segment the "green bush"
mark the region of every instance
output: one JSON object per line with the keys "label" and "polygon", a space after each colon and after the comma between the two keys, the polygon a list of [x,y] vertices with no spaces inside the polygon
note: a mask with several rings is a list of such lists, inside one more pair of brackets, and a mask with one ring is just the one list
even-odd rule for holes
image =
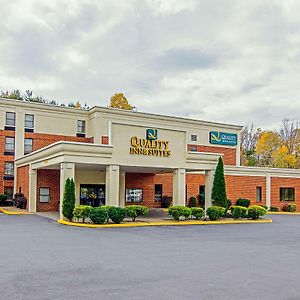
{"label": "green bush", "polygon": [[130,205],[125,208],[126,214],[129,217],[131,217],[133,222],[135,222],[136,218],[139,216],[145,216],[149,214],[149,208],[145,206],[139,205]]}
{"label": "green bush", "polygon": [[108,211],[108,215],[110,219],[111,219],[113,223],[119,224],[123,221],[126,216],[126,212],[124,208],[118,207],[110,207]]}
{"label": "green bush", "polygon": [[106,209],[102,209],[101,207],[93,207],[90,212],[89,216],[91,220],[94,224],[103,224],[107,221],[108,217],[108,214]]}
{"label": "green bush", "polygon": [[190,208],[183,206],[173,206],[169,208],[168,212],[170,216],[172,216],[173,219],[179,221],[181,217],[184,217],[186,219],[190,217],[192,212],[191,208]]}
{"label": "green bush", "polygon": [[267,210],[268,210],[268,206],[260,204],[259,206],[260,206],[266,209]]}
{"label": "green bush", "polygon": [[192,207],[191,210],[191,215],[197,219],[198,220],[203,218],[204,214],[204,209],[200,207]]}
{"label": "green bush", "polygon": [[0,206],[5,206],[6,205],[7,195],[3,194],[0,194]]}
{"label": "green bush", "polygon": [[190,197],[189,201],[189,205],[190,209],[192,207],[197,207],[197,198],[193,196],[191,197]]}
{"label": "green bush", "polygon": [[169,208],[172,202],[172,197],[168,196],[163,196],[161,202],[161,207],[164,208]]}
{"label": "green bush", "polygon": [[227,201],[227,209],[229,209],[232,205],[232,201],[229,199],[225,200]]}
{"label": "green bush", "polygon": [[282,210],[288,212],[295,212],[296,210],[296,204],[287,204],[287,203],[283,205]]}
{"label": "green bush", "polygon": [[226,208],[228,208],[227,203],[226,188],[226,184],[225,180],[224,171],[223,161],[221,157],[219,157],[218,163],[215,171],[213,184],[212,191],[212,195],[211,197],[215,206],[220,206]]}
{"label": "green bush", "polygon": [[274,206],[271,206],[270,208],[270,212],[279,212],[279,208]]}
{"label": "green bush", "polygon": [[224,207],[216,206],[212,206],[208,208],[207,207],[206,213],[211,221],[214,221],[218,219],[223,216],[226,212],[226,209]]}
{"label": "green bush", "polygon": [[91,210],[92,210],[92,207],[87,205],[80,205],[75,207],[73,213],[73,217],[77,219],[82,219],[83,224],[84,223],[86,218],[88,218]]}
{"label": "green bush", "polygon": [[109,210],[113,207],[115,206],[103,205],[101,205],[101,207],[102,209],[107,211],[108,217],[107,218],[107,222],[109,222]]}
{"label": "green bush", "polygon": [[231,208],[231,212],[234,219],[243,218],[245,218],[247,215],[247,208],[243,206],[234,206]]}
{"label": "green bush", "polygon": [[69,178],[68,177],[65,183],[64,194],[63,200],[62,209],[63,216],[71,221],[72,221],[74,208],[75,208],[75,187],[74,180]]}
{"label": "green bush", "polygon": [[250,200],[248,199],[240,198],[236,200],[236,205],[239,206],[249,207],[250,203]]}
{"label": "green bush", "polygon": [[260,216],[264,216],[267,212],[268,211],[264,208],[258,205],[253,205],[248,208],[248,217],[254,220],[258,219]]}

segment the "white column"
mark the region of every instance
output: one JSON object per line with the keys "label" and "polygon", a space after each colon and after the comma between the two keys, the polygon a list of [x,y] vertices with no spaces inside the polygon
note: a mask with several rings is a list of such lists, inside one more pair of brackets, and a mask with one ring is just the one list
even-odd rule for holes
{"label": "white column", "polygon": [[205,209],[206,209],[211,206],[212,206],[212,198],[211,200],[212,191],[214,176],[214,171],[212,170],[209,170],[205,171]]}
{"label": "white column", "polygon": [[110,165],[106,167],[106,205],[113,206],[120,206],[119,197],[119,182],[120,178],[119,166],[117,165]]}
{"label": "white column", "polygon": [[30,165],[29,172],[29,193],[28,198],[29,196],[28,203],[28,208],[29,212],[36,212],[36,206],[37,198],[36,200],[37,194],[36,195],[37,187],[37,170],[33,170]]}
{"label": "white column", "polygon": [[177,206],[177,205],[181,206],[185,206],[186,188],[186,170],[181,168],[179,169],[174,170],[173,175],[173,206]]}
{"label": "white column", "polygon": [[269,209],[271,205],[271,178],[270,174],[267,174],[266,177],[266,207],[267,205]]}
{"label": "white column", "polygon": [[63,219],[62,208],[64,194],[64,190],[66,179],[69,178],[74,180],[75,178],[75,165],[74,163],[70,163],[64,162],[60,164],[60,205],[59,209],[60,215],[60,219]]}
{"label": "white column", "polygon": [[120,207],[125,207],[125,177],[126,173],[124,171],[120,171],[119,188],[119,195]]}

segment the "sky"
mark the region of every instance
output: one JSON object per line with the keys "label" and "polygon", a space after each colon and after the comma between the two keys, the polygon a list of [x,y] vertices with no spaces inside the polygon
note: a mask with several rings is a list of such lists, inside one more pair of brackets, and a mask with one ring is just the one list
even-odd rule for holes
{"label": "sky", "polygon": [[137,107],[138,111],[163,114],[243,125],[254,123],[258,127],[269,129],[279,127],[283,118],[299,119],[300,105],[300,0],[157,0],[47,0],[0,0],[0,90],[33,90],[35,94],[64,103],[80,101],[89,105],[107,106],[112,95],[119,92],[124,93],[130,103]]}

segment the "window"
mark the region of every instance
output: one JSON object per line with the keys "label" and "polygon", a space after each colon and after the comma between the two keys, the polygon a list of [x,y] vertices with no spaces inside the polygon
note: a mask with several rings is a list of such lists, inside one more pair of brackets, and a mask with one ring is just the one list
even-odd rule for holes
{"label": "window", "polygon": [[143,201],[143,190],[139,188],[127,188],[126,191],[126,202],[129,203],[139,203]]}
{"label": "window", "polygon": [[195,134],[191,134],[191,141],[196,142],[197,140],[197,135]]}
{"label": "window", "polygon": [[6,126],[10,126],[14,127],[15,125],[15,113],[13,112],[6,112],[6,120],[5,124]]}
{"label": "window", "polygon": [[15,148],[15,141],[14,137],[5,137],[5,151],[12,152],[14,152]]}
{"label": "window", "polygon": [[27,154],[32,152],[33,150],[33,139],[31,138],[25,138],[24,141],[24,153]]}
{"label": "window", "polygon": [[85,133],[85,121],[82,120],[78,120],[77,123],[77,133]]}
{"label": "window", "polygon": [[13,198],[13,187],[4,187],[4,194],[7,195],[7,200],[12,200]]}
{"label": "window", "polygon": [[293,188],[280,188],[280,201],[295,201],[295,189]]}
{"label": "window", "polygon": [[14,174],[14,162],[5,162],[5,170],[4,174],[7,175],[13,176]]}
{"label": "window", "polygon": [[157,202],[161,202],[162,198],[163,185],[161,184],[155,184],[155,201]]}
{"label": "window", "polygon": [[50,201],[50,188],[42,187],[41,186],[39,193],[40,191],[39,195],[40,193],[40,198],[39,196],[40,200],[39,201],[43,203],[49,203]]}
{"label": "window", "polygon": [[25,114],[25,128],[32,129],[34,128],[34,115],[29,114]]}
{"label": "window", "polygon": [[262,200],[262,187],[256,187],[256,202],[261,202]]}

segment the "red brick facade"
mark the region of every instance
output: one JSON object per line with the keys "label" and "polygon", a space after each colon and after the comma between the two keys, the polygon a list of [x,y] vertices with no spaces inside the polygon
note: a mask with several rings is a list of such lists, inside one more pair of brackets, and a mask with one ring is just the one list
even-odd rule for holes
{"label": "red brick facade", "polygon": [[108,145],[109,143],[109,137],[107,136],[102,136],[101,140],[102,144]]}
{"label": "red brick facade", "polygon": [[[18,168],[17,173],[17,192],[23,193],[26,198],[29,199],[29,165],[25,165],[27,166],[20,167]],[[27,205],[28,207],[28,203],[27,201]]]}
{"label": "red brick facade", "polygon": [[215,153],[225,154],[223,156],[223,161],[225,165],[236,165],[236,149],[234,148],[219,147],[215,146],[211,146],[195,145],[189,144],[186,148],[190,151],[204,152]]}

